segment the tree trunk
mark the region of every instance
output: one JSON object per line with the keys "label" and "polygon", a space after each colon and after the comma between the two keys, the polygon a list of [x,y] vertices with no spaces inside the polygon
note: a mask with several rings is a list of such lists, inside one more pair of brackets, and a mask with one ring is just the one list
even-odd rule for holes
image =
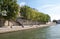
{"label": "tree trunk", "polygon": [[4,26],[5,20],[1,19],[0,20],[0,27]]}
{"label": "tree trunk", "polygon": [[8,27],[9,25],[9,19],[8,21]]}
{"label": "tree trunk", "polygon": [[2,27],[2,20],[0,18],[0,27]]}

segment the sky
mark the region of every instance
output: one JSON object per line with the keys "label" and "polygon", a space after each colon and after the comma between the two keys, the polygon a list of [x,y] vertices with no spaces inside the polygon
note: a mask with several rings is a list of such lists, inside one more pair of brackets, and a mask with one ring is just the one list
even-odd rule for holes
{"label": "sky", "polygon": [[51,19],[51,20],[55,20],[53,19],[58,20],[60,19],[60,0],[18,0],[18,2],[17,2],[20,6],[27,5],[38,10],[40,12],[42,12],[46,14],[50,15]]}

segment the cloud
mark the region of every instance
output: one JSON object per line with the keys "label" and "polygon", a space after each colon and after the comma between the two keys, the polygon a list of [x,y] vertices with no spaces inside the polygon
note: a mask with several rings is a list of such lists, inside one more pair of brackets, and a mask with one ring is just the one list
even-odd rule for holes
{"label": "cloud", "polygon": [[55,5],[43,5],[43,7],[42,5],[40,9],[47,8],[54,6]]}
{"label": "cloud", "polygon": [[21,6],[23,6],[27,4],[25,2],[21,2],[20,5]]}
{"label": "cloud", "polygon": [[43,12],[50,15],[51,16],[51,20],[56,19],[56,20],[60,19],[59,15],[60,17],[60,5],[54,4],[56,5],[43,5],[43,6],[39,8],[39,11]]}

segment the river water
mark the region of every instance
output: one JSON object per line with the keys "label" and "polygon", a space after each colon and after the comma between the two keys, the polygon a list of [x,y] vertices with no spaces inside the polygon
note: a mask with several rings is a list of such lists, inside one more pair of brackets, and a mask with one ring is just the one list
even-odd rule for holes
{"label": "river water", "polygon": [[56,24],[58,25],[54,25],[49,27],[40,28],[34,29],[25,30],[13,32],[8,33],[0,34],[0,39],[60,39],[60,24]]}

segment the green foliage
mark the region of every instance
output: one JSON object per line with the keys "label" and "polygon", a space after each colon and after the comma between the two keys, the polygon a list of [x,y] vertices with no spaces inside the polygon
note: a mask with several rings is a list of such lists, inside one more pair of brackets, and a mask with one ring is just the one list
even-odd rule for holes
{"label": "green foliage", "polygon": [[1,17],[8,20],[9,19],[15,19],[17,16],[19,9],[19,7],[17,3],[17,0],[0,0],[0,12],[4,11],[4,10],[8,13],[6,15],[8,16],[3,16]]}
{"label": "green foliage", "polygon": [[52,21],[57,23],[57,20],[54,20]]}
{"label": "green foliage", "polygon": [[42,22],[48,22],[50,20],[50,16],[47,14],[41,13],[43,12],[38,12],[37,10],[25,5],[26,6],[22,6],[20,10],[21,16],[23,16],[23,18],[30,20]]}

